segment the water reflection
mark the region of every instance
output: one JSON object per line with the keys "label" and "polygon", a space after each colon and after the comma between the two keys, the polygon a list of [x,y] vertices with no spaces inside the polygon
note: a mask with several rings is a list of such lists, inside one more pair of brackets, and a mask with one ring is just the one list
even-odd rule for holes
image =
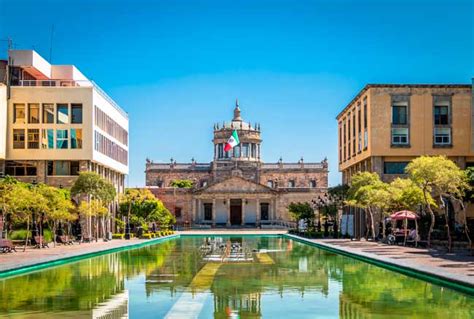
{"label": "water reflection", "polygon": [[335,318],[373,318],[382,317],[439,318],[448,316],[454,318],[474,318],[474,298],[380,268],[279,237],[208,238],[202,237],[188,237],[152,246],[102,256],[0,281],[0,316],[49,318],[71,316],[78,318],[120,318],[127,314],[134,318],[179,318],[195,316],[201,318],[259,318],[263,317],[310,318],[318,317]]}

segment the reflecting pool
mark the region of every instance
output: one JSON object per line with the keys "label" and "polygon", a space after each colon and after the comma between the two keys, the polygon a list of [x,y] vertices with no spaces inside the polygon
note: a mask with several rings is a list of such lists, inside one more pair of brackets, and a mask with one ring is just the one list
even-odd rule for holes
{"label": "reflecting pool", "polygon": [[104,255],[15,277],[0,280],[0,317],[23,318],[152,318],[404,318],[474,318],[474,297],[329,252],[281,237],[219,237],[185,236],[141,248]]}

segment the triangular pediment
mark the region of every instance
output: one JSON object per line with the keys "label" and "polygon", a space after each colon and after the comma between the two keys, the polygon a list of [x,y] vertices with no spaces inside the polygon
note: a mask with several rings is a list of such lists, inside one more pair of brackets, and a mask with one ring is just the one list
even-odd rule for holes
{"label": "triangular pediment", "polygon": [[271,193],[275,192],[275,190],[264,185],[262,185],[238,176],[233,176],[218,182],[212,184],[203,189],[199,190],[200,193],[236,193],[241,192],[250,193]]}

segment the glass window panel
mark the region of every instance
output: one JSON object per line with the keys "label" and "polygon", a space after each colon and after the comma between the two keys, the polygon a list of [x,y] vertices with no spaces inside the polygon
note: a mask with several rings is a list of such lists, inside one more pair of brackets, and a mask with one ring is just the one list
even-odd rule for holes
{"label": "glass window panel", "polygon": [[25,130],[23,129],[14,129],[13,132],[13,148],[16,149],[24,149],[25,147]]}
{"label": "glass window panel", "polygon": [[53,124],[54,122],[54,104],[43,104],[43,123]]}
{"label": "glass window panel", "polygon": [[247,143],[243,143],[242,146],[242,157],[249,157],[249,144]]}
{"label": "glass window panel", "polygon": [[405,169],[408,164],[408,162],[384,162],[384,174],[405,174]]}
{"label": "glass window panel", "polygon": [[14,117],[13,122],[19,124],[24,124],[25,122],[25,105],[23,104],[14,104]]}
{"label": "glass window panel", "polygon": [[447,106],[435,106],[434,109],[434,116],[435,124],[438,125],[448,125],[449,123],[449,107]]}
{"label": "glass window panel", "polygon": [[407,124],[407,106],[400,106],[394,105],[392,108],[392,124],[404,125]]}
{"label": "glass window panel", "polygon": [[31,149],[38,149],[39,147],[39,129],[28,129],[28,148]]}
{"label": "glass window panel", "polygon": [[234,156],[235,158],[239,158],[241,154],[241,150],[240,145],[236,145],[238,146],[235,146],[233,150],[234,152]]}
{"label": "glass window panel", "polygon": [[392,128],[392,144],[408,144],[408,128]]}
{"label": "glass window panel", "polygon": [[74,149],[81,149],[82,147],[82,129],[71,129],[71,148]]}
{"label": "glass window panel", "polygon": [[59,149],[67,149],[68,147],[68,130],[57,130],[56,133],[56,139],[57,145],[55,146]]}
{"label": "glass window panel", "polygon": [[43,129],[42,131],[41,144],[42,149],[54,149],[54,130],[52,129]]}
{"label": "glass window panel", "polygon": [[82,104],[71,104],[71,123],[76,124],[81,124],[83,116],[82,115]]}
{"label": "glass window panel", "polygon": [[35,124],[40,122],[39,119],[39,104],[28,104],[28,123],[32,123]]}
{"label": "glass window panel", "polygon": [[79,175],[80,168],[79,163],[79,161],[71,161],[70,164],[70,175]]}
{"label": "glass window panel", "polygon": [[56,161],[54,162],[55,170],[54,168],[55,175],[64,176],[70,175],[69,174],[69,162],[67,161]]}
{"label": "glass window panel", "polygon": [[57,104],[57,123],[60,124],[68,124],[69,122],[69,116],[68,105],[66,104]]}
{"label": "glass window panel", "polygon": [[274,181],[270,180],[268,181],[267,182],[267,186],[271,188],[273,188],[273,182]]}

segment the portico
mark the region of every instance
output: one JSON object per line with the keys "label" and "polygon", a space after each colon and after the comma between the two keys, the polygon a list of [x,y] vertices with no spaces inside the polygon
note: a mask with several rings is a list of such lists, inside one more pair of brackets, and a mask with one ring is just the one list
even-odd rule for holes
{"label": "portico", "polygon": [[233,177],[218,183],[214,184],[204,189],[195,192],[193,196],[193,206],[192,219],[194,224],[209,224],[213,226],[219,225],[226,226],[239,226],[252,225],[259,226],[260,224],[271,223],[278,219],[276,206],[277,200],[276,191],[265,186],[250,182],[238,177]]}

